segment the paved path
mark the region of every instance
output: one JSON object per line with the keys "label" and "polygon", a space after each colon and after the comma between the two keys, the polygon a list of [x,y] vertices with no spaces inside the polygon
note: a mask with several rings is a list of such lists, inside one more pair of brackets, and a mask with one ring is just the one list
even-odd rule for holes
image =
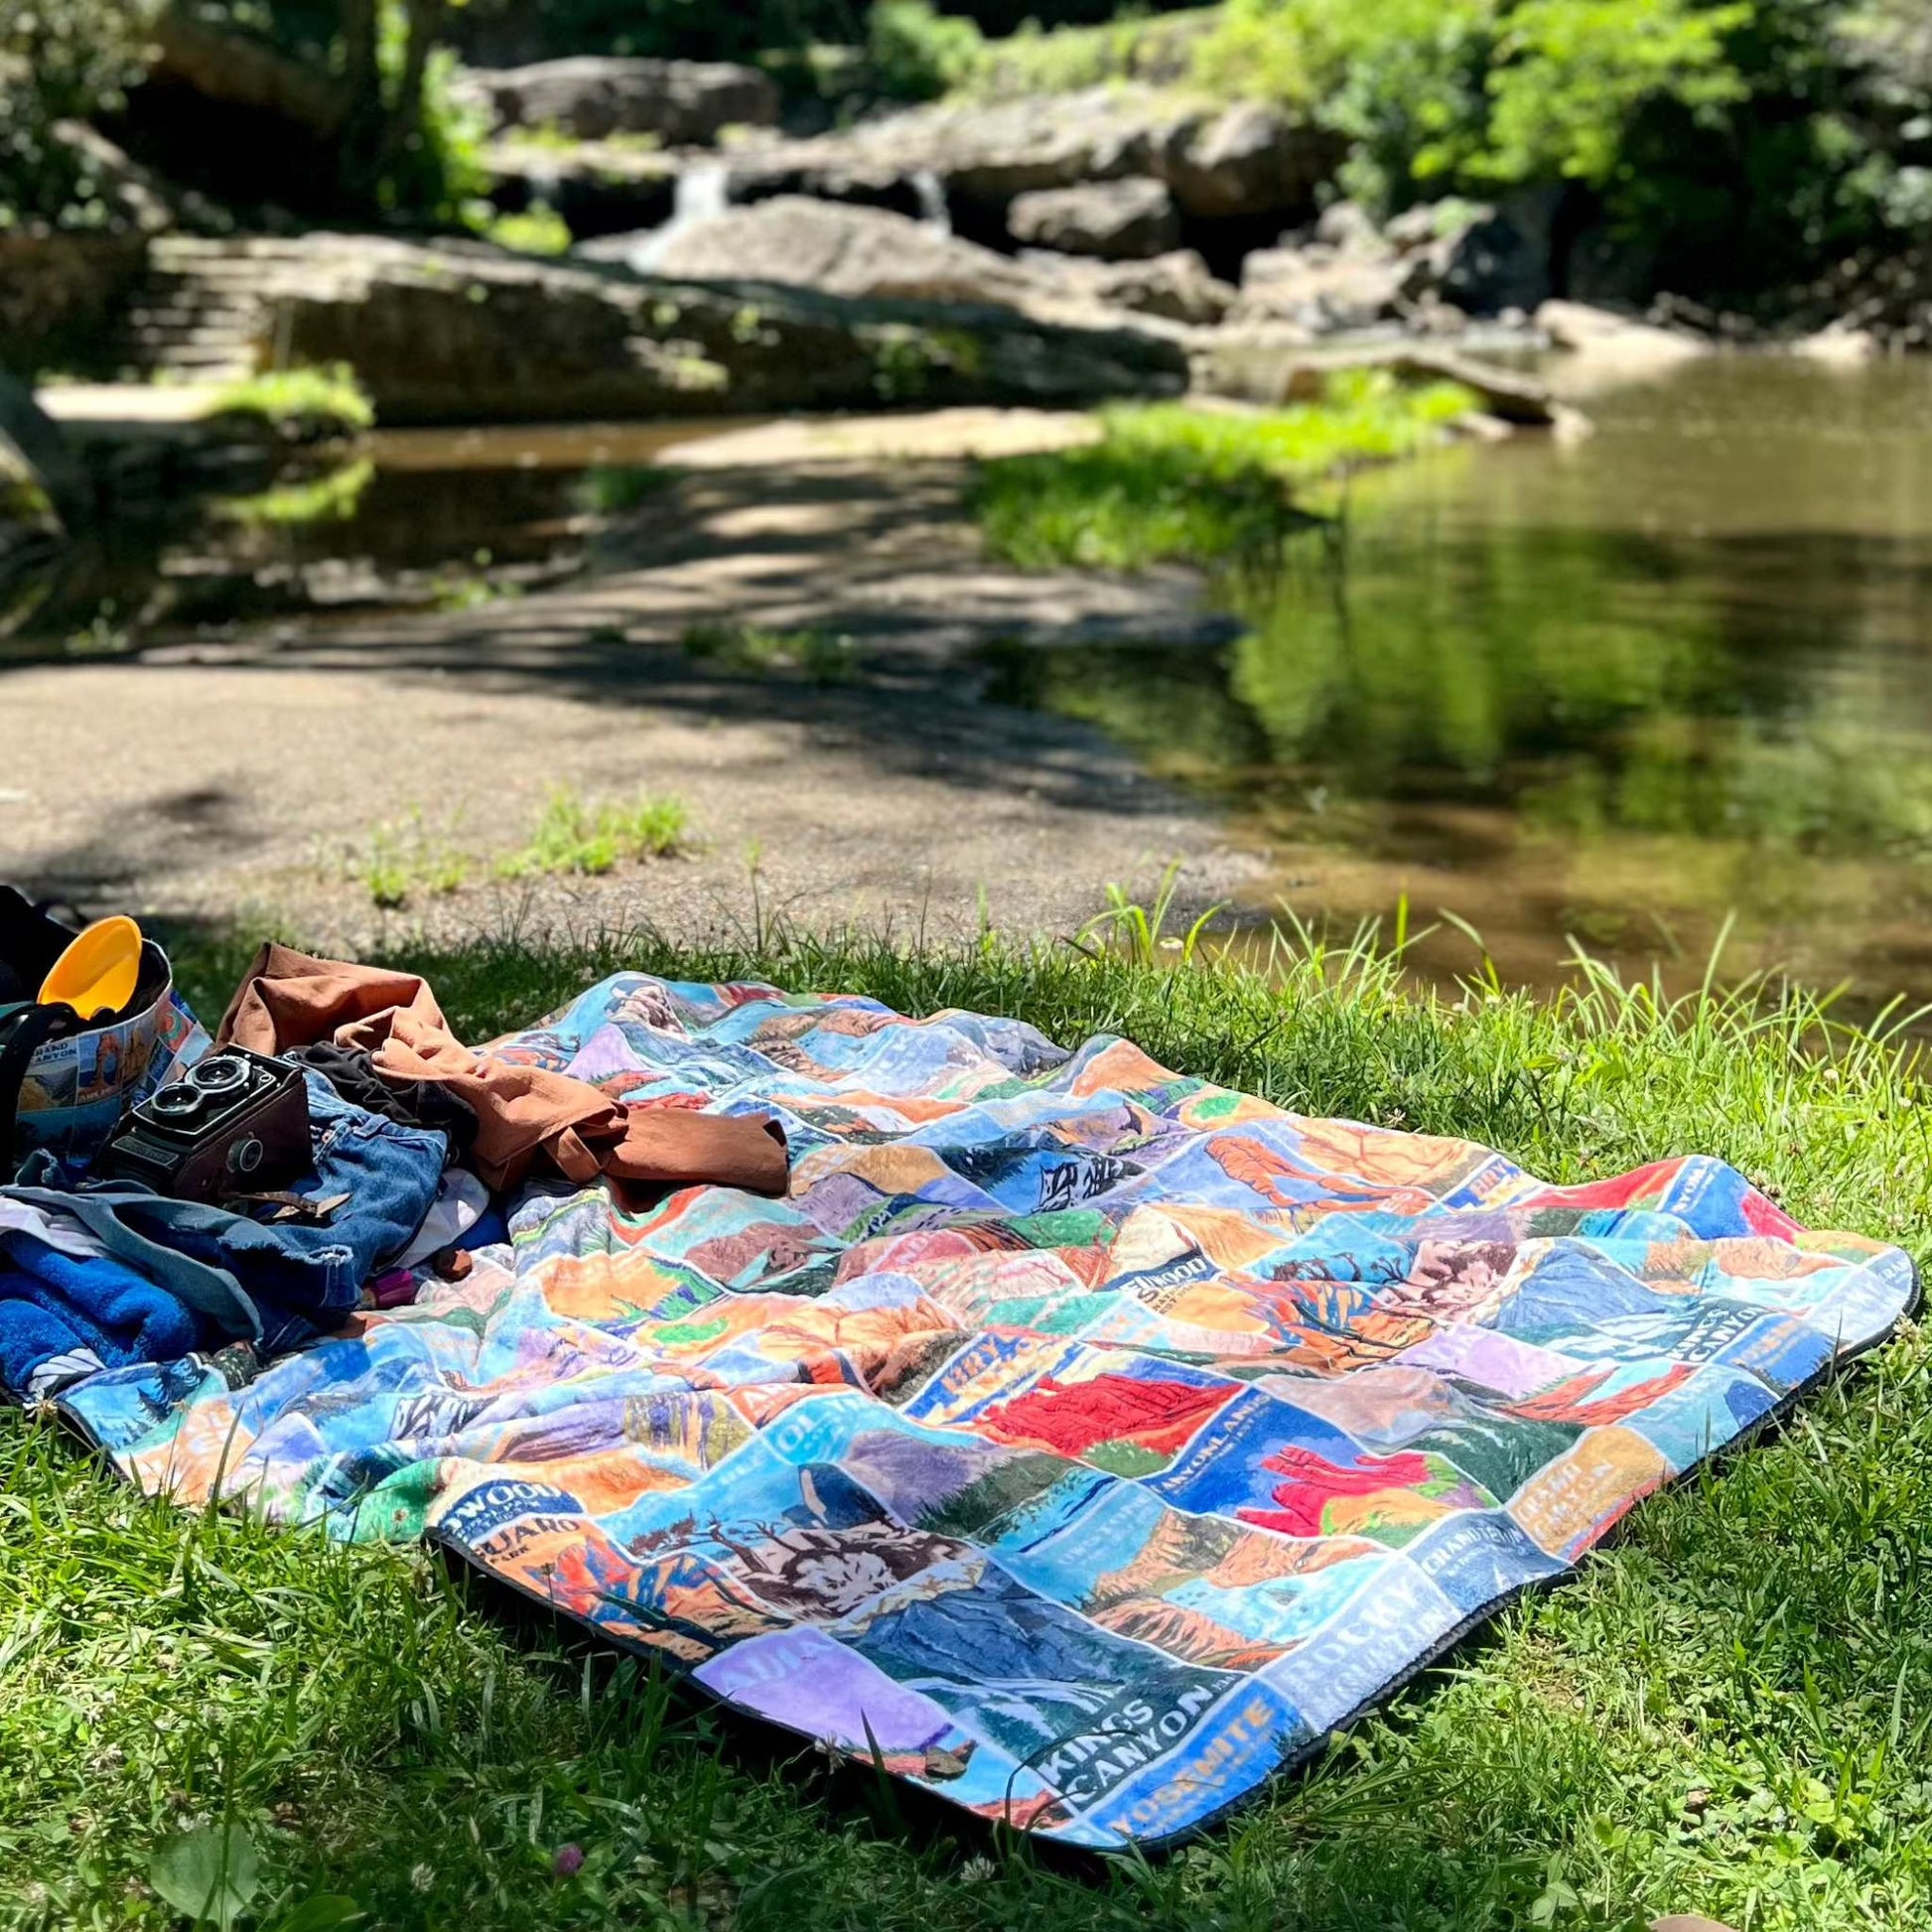
{"label": "paved path", "polygon": [[[692,469],[606,552],[603,573],[568,589],[452,614],[170,647],[135,659],[19,668],[0,675],[0,873],[85,901],[214,921],[239,909],[344,945],[371,945],[422,922],[439,931],[521,919],[579,924],[647,920],[688,932],[751,916],[754,854],[762,905],[822,924],[852,917],[948,934],[973,928],[982,908],[1012,930],[1067,930],[1098,907],[1106,885],[1181,860],[1186,900],[1218,898],[1250,869],[1209,820],[1085,729],[985,703],[971,648],[989,638],[1168,637],[1195,649],[1215,633],[1187,573],[1025,575],[989,566],[957,506],[961,473],[954,462],[818,462],[759,435],[748,464]],[[604,881],[481,886],[382,914],[347,873],[380,826],[488,859],[521,845],[549,789],[564,783],[596,798],[674,792],[689,804],[702,846],[693,857],[632,867]],[[727,675],[680,648],[691,624],[717,619],[851,634],[874,667],[858,682],[819,687],[793,675]]]}

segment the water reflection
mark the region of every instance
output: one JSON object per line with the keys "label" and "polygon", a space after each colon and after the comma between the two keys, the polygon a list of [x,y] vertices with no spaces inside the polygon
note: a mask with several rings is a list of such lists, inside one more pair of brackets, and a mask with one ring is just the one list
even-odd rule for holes
{"label": "water reflection", "polygon": [[[1476,927],[1504,976],[1543,984],[1560,976],[1572,936],[1635,969],[1657,959],[1679,978],[1700,972],[1727,912],[1737,915],[1730,967],[1782,966],[1817,982],[1851,978],[1864,998],[1932,990],[1932,370],[1918,364],[1846,372],[1740,357],[1691,366],[1660,385],[1592,397],[1600,435],[1583,446],[1466,447],[1354,483],[1340,554],[1303,542],[1272,571],[1229,579],[1220,591],[1249,628],[1227,652],[1188,657],[1151,648],[1005,658],[1004,693],[1091,717],[1138,747],[1160,769],[1212,791],[1274,858],[1267,889],[1308,916],[1348,923],[1412,902],[1412,918],[1446,908]],[[1418,963],[1439,973],[1467,971],[1476,948],[1452,926],[1424,945]]]}
{"label": "water reflection", "polygon": [[36,560],[38,575],[0,610],[0,647],[15,657],[58,651],[103,651],[274,621],[320,622],[378,612],[468,605],[558,584],[586,568],[600,520],[640,500],[655,458],[672,444],[733,426],[714,422],[539,426],[376,433],[333,470],[302,465],[238,487],[232,480],[163,473],[120,487],[115,450],[107,445],[96,467],[109,477],[102,514],[61,551]]}

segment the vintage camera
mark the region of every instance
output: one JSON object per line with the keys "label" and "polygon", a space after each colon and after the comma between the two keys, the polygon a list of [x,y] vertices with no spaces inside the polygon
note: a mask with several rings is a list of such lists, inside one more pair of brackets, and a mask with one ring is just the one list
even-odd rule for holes
{"label": "vintage camera", "polygon": [[178,1199],[211,1201],[283,1187],[311,1172],[312,1158],[307,1092],[302,1069],[286,1061],[231,1047],[213,1052],[132,1110],[94,1163],[94,1173],[139,1181],[158,1193]]}

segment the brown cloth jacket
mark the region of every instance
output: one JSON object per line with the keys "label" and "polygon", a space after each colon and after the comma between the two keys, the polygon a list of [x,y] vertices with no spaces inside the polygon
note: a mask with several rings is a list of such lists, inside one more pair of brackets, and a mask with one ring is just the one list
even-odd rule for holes
{"label": "brown cloth jacket", "polygon": [[475,1109],[481,1126],[471,1158],[481,1178],[493,1189],[514,1186],[541,1153],[569,1179],[586,1182],[600,1173],[641,1189],[712,1183],[776,1197],[786,1192],[789,1160],[782,1128],[772,1117],[713,1115],[682,1107],[625,1106],[583,1080],[477,1052],[455,1038],[428,984],[417,975],[312,957],[270,941],[262,946],[221,1020],[215,1041],[270,1054],[324,1040],[372,1053],[374,1069],[387,1079],[442,1081]]}

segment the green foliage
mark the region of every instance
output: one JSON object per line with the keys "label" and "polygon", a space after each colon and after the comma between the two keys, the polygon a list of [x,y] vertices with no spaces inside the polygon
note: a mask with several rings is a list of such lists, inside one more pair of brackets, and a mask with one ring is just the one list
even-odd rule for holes
{"label": "green foliage", "polygon": [[622,863],[675,855],[690,842],[690,814],[676,798],[641,796],[629,803],[590,802],[569,786],[552,789],[524,845],[490,863],[482,862],[431,828],[421,807],[371,830],[363,848],[347,861],[346,875],[364,887],[374,906],[399,910],[422,898],[449,896],[473,883],[481,871],[505,881],[569,875],[602,876]]}
{"label": "green foliage", "polygon": [[1576,179],[1601,189],[1614,181],[1632,121],[1651,101],[1670,100],[1694,115],[1743,101],[1749,87],[1729,62],[1728,38],[1753,21],[1751,0],[1713,6],[1709,0],[1229,0],[1222,25],[1196,52],[1196,78],[1220,90],[1269,94],[1318,111],[1361,144],[1361,178],[1387,201],[1405,201],[1434,182],[1503,187],[1540,179]]}
{"label": "green foliage", "polygon": [[320,368],[308,367],[266,372],[242,379],[223,388],[210,404],[209,415],[245,414],[263,417],[289,436],[305,439],[357,434],[370,430],[375,421],[373,405],[346,363]]}
{"label": "green foliage", "polygon": [[224,1932],[247,1910],[260,1885],[258,1854],[248,1833],[232,1825],[219,1829],[205,1824],[177,1835],[157,1850],[150,1862],[148,1878],[158,1896],[197,1924],[205,1923]]}
{"label": "green foliage", "polygon": [[[241,37],[266,40],[283,56],[333,79],[342,96],[344,122],[299,182],[300,207],[317,213],[457,225],[490,186],[483,158],[487,114],[457,97],[458,57],[445,41],[467,11],[464,0],[176,0],[191,5],[212,28]],[[217,186],[244,202],[252,186],[243,156]],[[354,55],[362,40],[350,30],[353,15],[374,27],[361,60]]]}
{"label": "green foliage", "polygon": [[842,682],[857,671],[855,646],[850,636],[815,626],[793,629],[775,629],[732,621],[709,621],[690,625],[681,636],[681,647],[690,658],[736,673],[794,672],[817,684]]}
{"label": "green foliage", "polygon": [[[377,201],[385,211],[455,223],[488,192],[492,179],[483,158],[488,129],[485,111],[461,99],[455,85],[461,65],[453,51],[440,46],[431,54],[423,73],[421,97],[409,110],[414,123],[388,160],[387,169],[377,186]],[[402,75],[394,64],[398,41],[392,28],[383,44],[392,51],[384,73],[391,92],[391,112],[398,111]],[[396,19],[393,0],[388,20]]]}
{"label": "green foliage", "polygon": [[927,0],[876,0],[867,23],[867,53],[870,80],[878,92],[892,99],[906,100],[932,99],[962,84],[974,70],[983,51],[982,37],[972,20],[939,13]]}
{"label": "green foliage", "polygon": [[547,205],[539,203],[520,212],[495,214],[484,221],[480,231],[485,238],[501,247],[526,254],[555,257],[565,254],[572,247],[573,235],[563,217]]}
{"label": "green foliage", "polygon": [[11,0],[0,8],[0,229],[35,223],[81,229],[109,227],[116,219],[111,193],[96,164],[55,133],[57,124],[67,119],[89,120],[119,107],[125,89],[141,72],[145,36],[160,0]]}
{"label": "green foliage", "polygon": [[1103,440],[1096,446],[993,461],[980,466],[967,498],[994,554],[1030,569],[1065,564],[1130,570],[1166,558],[1198,562],[1271,556],[1287,536],[1310,520],[1294,506],[1293,491],[1349,466],[1403,457],[1440,436],[1445,426],[1472,407],[1468,393],[1448,383],[1409,387],[1384,370],[1356,370],[1331,377],[1322,400],[1266,413],[1224,413],[1172,405],[1125,406],[1105,412]]}
{"label": "green foliage", "polygon": [[422,896],[443,897],[456,893],[470,882],[473,867],[469,857],[429,827],[423,810],[417,806],[401,819],[373,827],[362,850],[347,861],[346,875],[366,889],[371,904],[384,909],[400,909]]}
{"label": "green foliage", "polygon": [[689,811],[677,798],[643,796],[626,805],[607,801],[593,805],[568,786],[552,790],[527,846],[497,863],[497,877],[509,879],[575,874],[595,877],[611,872],[621,862],[674,855],[688,843]]}
{"label": "green foliage", "polygon": [[1847,0],[1227,0],[1218,25],[1195,46],[1194,81],[1212,91],[1270,96],[1316,116],[1352,143],[1343,185],[1383,210],[1451,192],[1490,197],[1519,187],[1570,184],[1587,193],[1621,241],[1648,251],[1661,284],[1722,297],[1777,287],[1892,230],[1917,230],[1932,214],[1932,175],[1911,165],[1901,116],[1873,112],[1856,25],[1866,15]]}
{"label": "green foliage", "polygon": [[[1142,16],[1124,8],[1118,18],[1096,25],[1043,29],[1036,18],[1026,20],[1012,36],[985,43],[962,84],[965,91],[989,98],[1006,98],[1016,94],[1050,94],[1132,79],[1158,83],[1179,82],[1189,75],[1197,43],[1224,22],[1220,8],[1196,7],[1181,11]],[[1245,83],[1227,91],[1249,92]]]}
{"label": "green foliage", "polygon": [[1627,134],[1640,112],[1653,101],[1668,100],[1695,120],[1747,100],[1750,86],[1729,60],[1727,39],[1753,22],[1752,0],[1713,6],[1690,0],[1525,0],[1503,18],[1498,63],[1491,76],[1488,146],[1477,170],[1504,184],[1554,175],[1576,179],[1599,189],[1611,186],[1624,162]]}

